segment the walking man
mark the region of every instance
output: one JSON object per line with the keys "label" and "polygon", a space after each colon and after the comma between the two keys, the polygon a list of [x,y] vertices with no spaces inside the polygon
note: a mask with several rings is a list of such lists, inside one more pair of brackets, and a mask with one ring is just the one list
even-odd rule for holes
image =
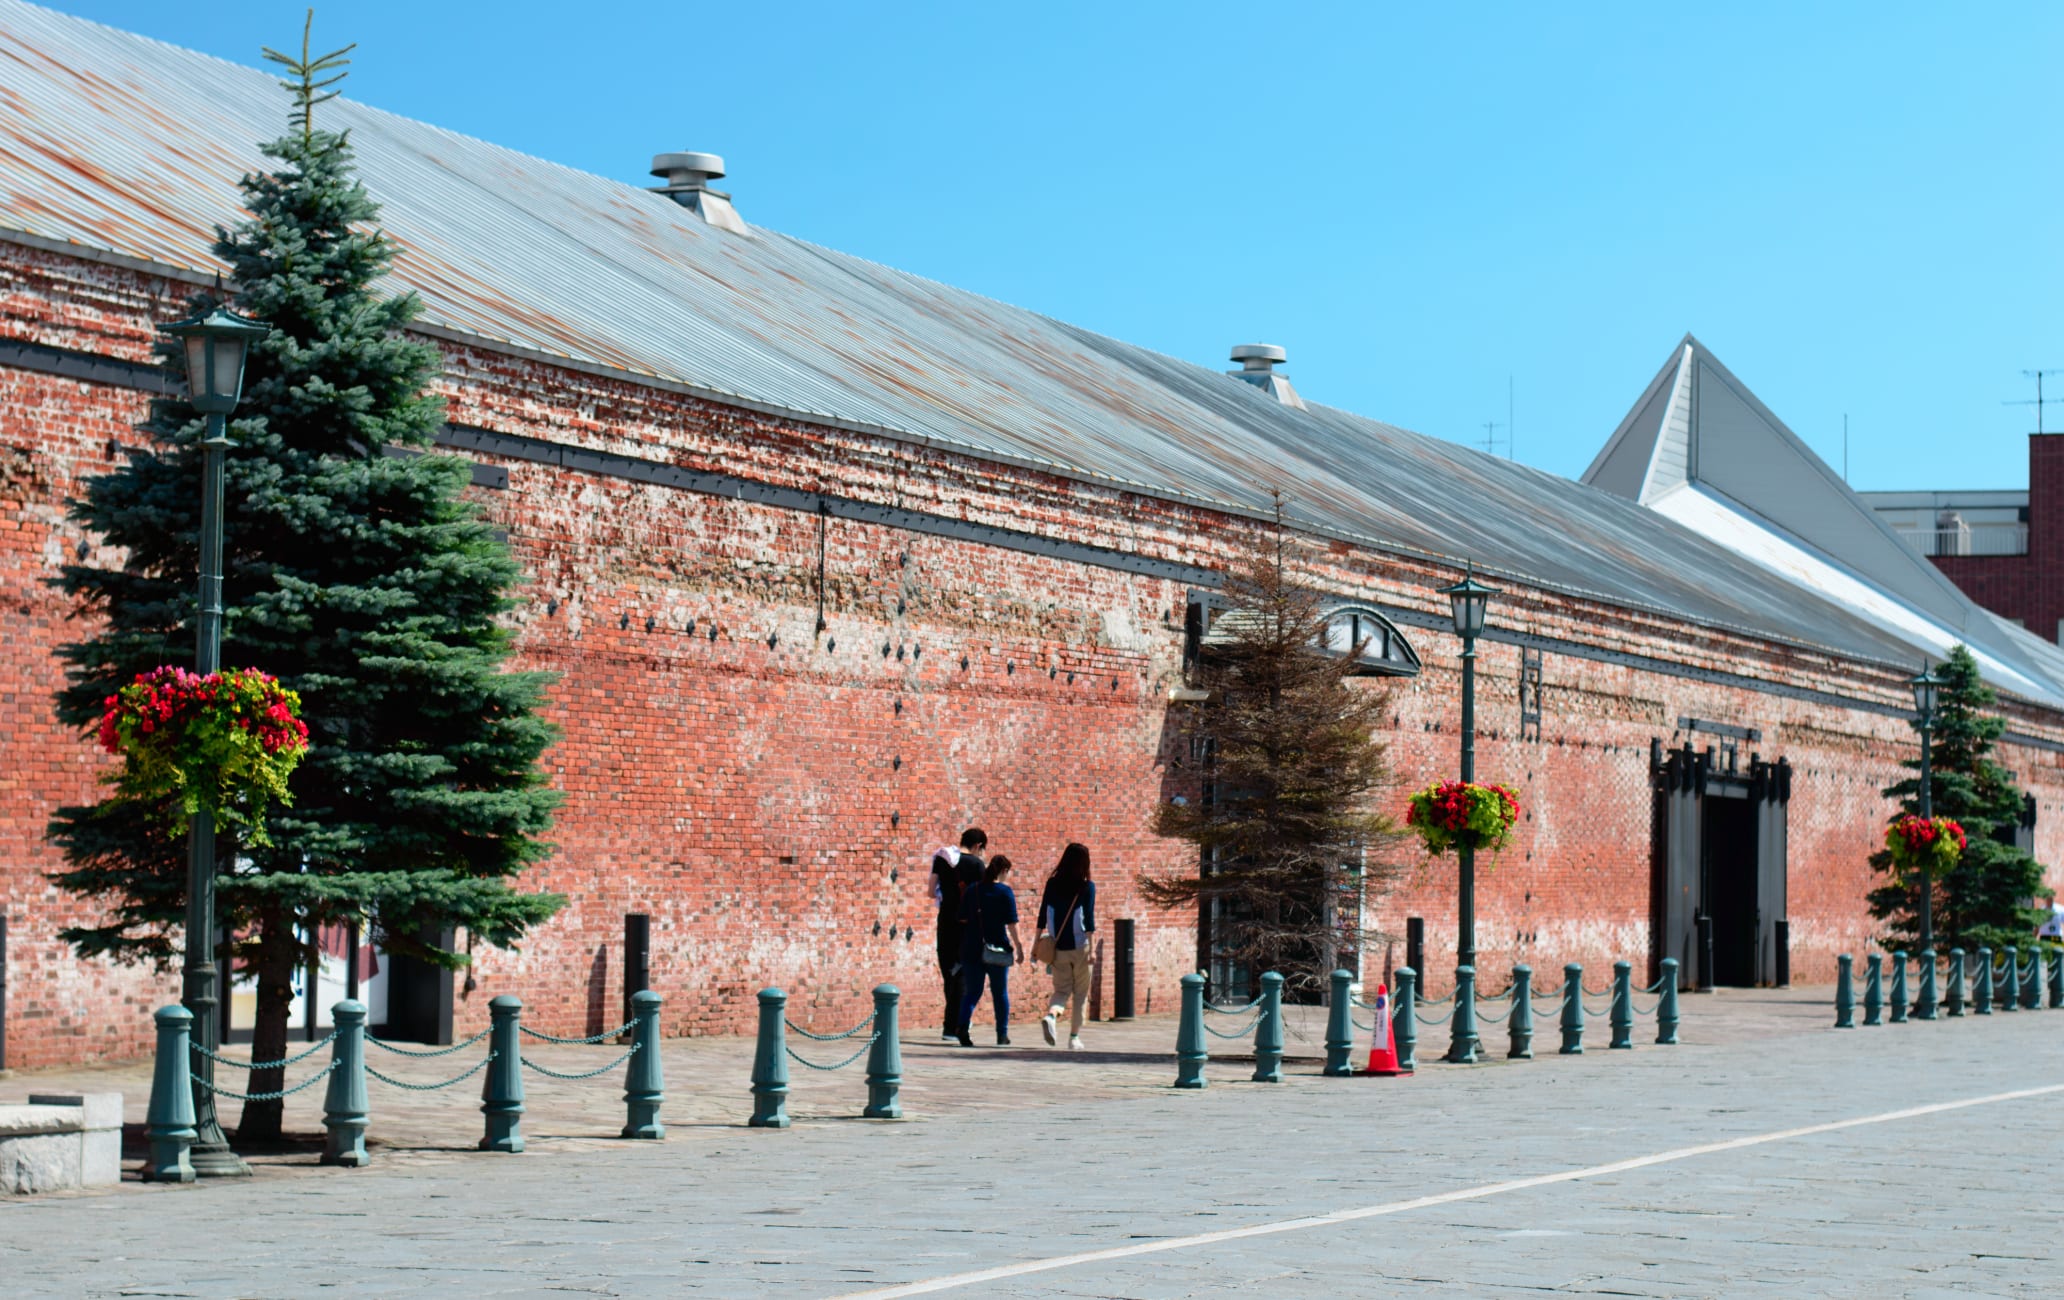
{"label": "walking man", "polygon": [[937,906],[936,952],[944,994],[944,1021],[942,1041],[959,1042],[966,1036],[967,1026],[963,1013],[964,983],[962,976],[962,895],[968,885],[980,882],[985,864],[980,854],[986,849],[986,833],[972,826],[962,833],[958,847],[948,845],[937,850],[932,858],[930,884],[933,899]]}

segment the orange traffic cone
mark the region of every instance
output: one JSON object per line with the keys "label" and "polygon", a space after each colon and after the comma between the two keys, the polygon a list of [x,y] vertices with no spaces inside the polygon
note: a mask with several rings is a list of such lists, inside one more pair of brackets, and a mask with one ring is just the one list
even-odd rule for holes
{"label": "orange traffic cone", "polygon": [[1366,1070],[1367,1074],[1379,1076],[1395,1076],[1411,1073],[1400,1066],[1395,1048],[1389,998],[1386,986],[1379,985],[1373,1004],[1374,1020],[1371,1049]]}

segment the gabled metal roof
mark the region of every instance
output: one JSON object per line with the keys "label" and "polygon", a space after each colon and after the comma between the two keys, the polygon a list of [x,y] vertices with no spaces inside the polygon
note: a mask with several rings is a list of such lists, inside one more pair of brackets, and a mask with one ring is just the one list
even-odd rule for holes
{"label": "gabled metal roof", "polygon": [[1625,495],[1761,565],[1782,578],[1861,615],[1927,656],[1939,657],[1960,640],[1973,649],[1988,680],[2017,695],[2064,705],[2064,651],[2003,624],[1975,603],[1929,560],[1899,538],[1888,524],[1694,336],[1686,335],[1589,468],[1583,481]]}
{"label": "gabled metal roof", "polygon": [[[1265,515],[1279,489],[1294,523],[1376,545],[1458,560],[1540,586],[1876,660],[1906,662],[1914,647],[1881,626],[1621,497],[1314,402],[1299,410],[1231,376],[755,226],[748,236],[714,228],[662,196],[340,99],[319,109],[329,126],[350,129],[364,179],[403,251],[397,277],[423,297],[429,326],[766,406],[1161,495]],[[256,144],[284,131],[287,104],[272,75],[13,0],[0,0],[0,227],[176,266],[211,270],[212,229],[239,219],[235,179],[266,164]],[[624,141],[629,166],[651,141]],[[751,220],[750,187],[739,189],[739,208]]]}

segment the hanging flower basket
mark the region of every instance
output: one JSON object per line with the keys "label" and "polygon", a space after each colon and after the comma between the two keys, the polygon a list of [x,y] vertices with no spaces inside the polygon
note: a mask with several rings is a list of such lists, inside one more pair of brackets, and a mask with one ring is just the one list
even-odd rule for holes
{"label": "hanging flower basket", "polygon": [[1923,818],[1906,814],[1896,820],[1885,832],[1885,843],[1899,872],[1908,876],[1919,874],[1931,879],[1939,878],[1954,867],[1966,847],[1966,835],[1959,823],[1948,817]]}
{"label": "hanging flower basket", "polygon": [[1515,792],[1501,785],[1451,781],[1432,784],[1412,796],[1406,818],[1406,827],[1418,835],[1430,853],[1441,856],[1451,848],[1467,847],[1495,852],[1505,847],[1520,810]]}
{"label": "hanging flower basket", "polygon": [[268,675],[251,668],[201,675],[169,665],[143,674],[106,700],[99,730],[100,745],[126,762],[118,783],[126,793],[143,799],[173,801],[180,828],[204,808],[220,821],[244,828],[253,844],[267,844],[262,821],[272,802],[291,803],[286,781],[308,749],[308,729],[299,716],[300,698]]}

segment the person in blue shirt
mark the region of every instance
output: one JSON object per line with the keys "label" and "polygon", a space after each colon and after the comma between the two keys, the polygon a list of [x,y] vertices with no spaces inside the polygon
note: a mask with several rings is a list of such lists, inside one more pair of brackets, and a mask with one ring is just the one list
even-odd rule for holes
{"label": "person in blue shirt", "polygon": [[1008,977],[1010,965],[1021,958],[1023,952],[1018,935],[1019,918],[1014,892],[1005,881],[1013,866],[1007,856],[997,855],[984,868],[981,884],[968,887],[963,898],[962,929],[962,973],[964,984],[958,1043],[973,1047],[970,1027],[972,1015],[979,1003],[986,984],[991,993],[998,1045],[1009,1045],[1008,1025],[1009,1017]]}
{"label": "person in blue shirt", "polygon": [[1052,937],[1054,989],[1047,1014],[1040,1023],[1046,1043],[1057,1046],[1057,1020],[1064,1010],[1070,1010],[1069,1049],[1080,1050],[1083,1046],[1080,1035],[1091,983],[1090,936],[1095,930],[1095,885],[1091,878],[1090,855],[1085,845],[1069,842],[1044,888],[1039,913],[1039,935]]}

